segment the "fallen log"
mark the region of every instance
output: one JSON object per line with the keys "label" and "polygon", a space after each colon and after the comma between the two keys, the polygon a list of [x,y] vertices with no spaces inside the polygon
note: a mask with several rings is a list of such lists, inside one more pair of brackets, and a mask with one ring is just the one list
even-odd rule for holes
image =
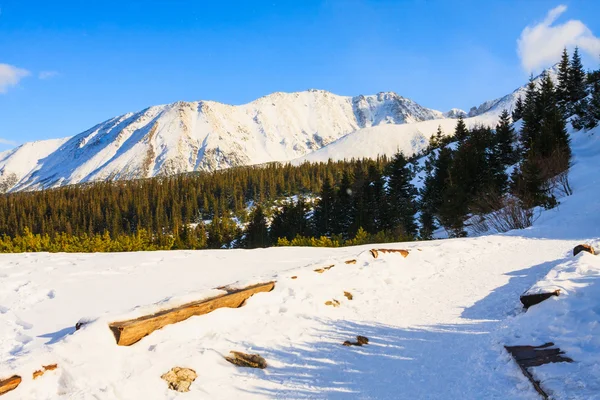
{"label": "fallen log", "polygon": [[356,259],[353,259],[345,261],[345,264],[356,264],[357,260]]}
{"label": "fallen log", "polygon": [[579,244],[581,245],[577,245],[573,250],[573,256],[575,256],[583,251],[585,251],[593,255],[595,255],[595,251],[593,247],[591,245],[585,244]]}
{"label": "fallen log", "polygon": [[253,295],[260,292],[270,292],[275,287],[275,282],[268,282],[255,285],[240,289],[227,291],[228,293],[204,300],[189,303],[173,308],[160,311],[154,314],[149,315],[130,320],[114,322],[108,325],[114,335],[118,345],[125,346],[132,345],[156,330],[160,329],[167,325],[183,321],[193,316],[203,315],[220,308],[237,308],[243,305],[246,300]]}
{"label": "fallen log", "polygon": [[540,381],[535,379],[529,369],[530,367],[559,362],[574,362],[571,358],[563,356],[564,352],[558,348],[551,348],[555,343],[550,342],[540,346],[504,346],[507,351],[511,355],[518,365],[523,373],[532,384],[537,392],[545,399],[549,398],[548,394],[543,389],[540,384]]}
{"label": "fallen log", "polygon": [[256,368],[263,369],[267,367],[267,363],[265,359],[261,356],[257,354],[247,354],[235,351],[231,351],[230,356],[226,356],[225,359],[229,362],[235,365],[242,367]]}
{"label": "fallen log", "polygon": [[18,387],[22,380],[20,376],[16,375],[14,375],[9,378],[2,380],[0,380],[0,395],[2,395],[15,389]]}
{"label": "fallen log", "polygon": [[397,253],[401,254],[405,259],[407,257],[409,253],[407,250],[401,249],[371,249],[370,251],[372,255],[374,258],[378,258],[379,254],[382,253],[382,254],[387,253]]}
{"label": "fallen log", "polygon": [[520,296],[520,300],[523,305],[525,309],[527,309],[532,306],[540,303],[544,301],[553,296],[559,296],[560,292],[560,288],[556,290],[551,292],[531,294],[526,293]]}

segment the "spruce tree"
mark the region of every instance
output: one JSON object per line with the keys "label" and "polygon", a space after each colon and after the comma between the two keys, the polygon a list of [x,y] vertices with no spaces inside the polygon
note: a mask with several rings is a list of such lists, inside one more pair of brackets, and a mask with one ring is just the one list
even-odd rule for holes
{"label": "spruce tree", "polygon": [[586,74],[584,70],[578,48],[576,46],[569,65],[568,76],[568,92],[569,100],[575,107],[579,100],[585,98],[587,94],[586,89]]}
{"label": "spruce tree", "polygon": [[338,190],[337,190],[333,208],[332,227],[332,232],[335,234],[341,235],[346,239],[348,239],[350,235],[350,228],[352,224],[353,208],[353,193],[352,189],[353,185],[353,176],[351,171],[346,170],[343,173],[342,179]]}
{"label": "spruce tree", "polygon": [[458,117],[457,123],[455,129],[455,134],[454,136],[456,140],[460,141],[464,141],[468,136],[469,132],[464,121],[462,114]]}
{"label": "spruce tree", "polygon": [[267,247],[271,244],[268,230],[266,217],[262,206],[256,205],[250,216],[250,221],[246,228],[242,242],[242,246],[249,249],[256,248],[262,248]]}
{"label": "spruce tree", "polygon": [[388,174],[389,178],[388,182],[387,201],[390,207],[390,216],[382,220],[391,222],[392,231],[398,236],[403,236],[411,238],[415,237],[417,233],[417,226],[415,222],[416,206],[415,200],[416,190],[411,183],[413,175],[410,169],[408,161],[400,151],[394,157],[388,167]]}
{"label": "spruce tree", "polygon": [[591,97],[586,111],[585,126],[586,129],[591,129],[598,125],[600,121],[600,80],[596,80],[592,85]]}
{"label": "spruce tree", "polygon": [[375,165],[369,165],[367,174],[367,178],[364,183],[364,187],[362,191],[363,195],[363,202],[364,212],[362,228],[369,233],[374,234],[382,229],[384,223],[382,217],[381,208],[385,201],[385,193],[382,176],[380,172]]}
{"label": "spruce tree", "polygon": [[533,76],[530,76],[529,82],[526,89],[525,99],[523,103],[523,109],[522,120],[523,120],[520,137],[522,146],[527,153],[539,136],[540,130],[540,118],[537,105],[538,105],[538,90],[534,81]]}
{"label": "spruce tree", "polygon": [[440,218],[440,208],[442,205],[450,169],[453,158],[453,151],[447,147],[443,147],[436,153],[432,153],[430,160],[426,165],[426,175],[423,188],[421,190],[421,200],[420,204],[421,212],[420,220],[422,225],[420,233],[420,237],[424,239],[430,239],[436,227],[435,220]]}
{"label": "spruce tree", "polygon": [[323,183],[320,194],[320,198],[315,208],[314,215],[313,214],[314,223],[313,221],[316,236],[331,236],[333,233],[334,221],[333,223],[334,213],[334,206],[336,195],[331,177],[328,175]]}
{"label": "spruce tree", "polygon": [[517,121],[521,119],[523,115],[523,111],[524,105],[521,96],[519,96],[516,101],[515,106],[512,112],[512,120],[516,122]]}
{"label": "spruce tree", "polygon": [[557,80],[558,80],[556,92],[557,101],[558,105],[563,113],[568,116],[570,102],[569,91],[569,72],[570,66],[569,55],[565,46],[562,53],[561,60],[558,67],[558,73]]}
{"label": "spruce tree", "polygon": [[516,141],[516,136],[510,121],[510,117],[507,110],[503,110],[499,118],[499,121],[496,127],[495,137],[497,145],[497,149],[500,162],[505,166],[511,165],[517,162]]}

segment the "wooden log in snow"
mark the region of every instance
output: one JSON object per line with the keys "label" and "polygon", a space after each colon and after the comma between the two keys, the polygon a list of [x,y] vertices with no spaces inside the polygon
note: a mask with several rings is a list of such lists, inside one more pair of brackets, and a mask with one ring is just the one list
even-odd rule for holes
{"label": "wooden log in snow", "polygon": [[563,356],[564,352],[558,348],[552,348],[555,343],[550,342],[540,346],[505,346],[505,348],[515,360],[523,373],[530,381],[536,390],[544,399],[549,399],[548,395],[541,386],[539,381],[535,379],[529,369],[530,367],[559,362],[574,362],[571,358]]}
{"label": "wooden log in snow", "polygon": [[13,375],[12,377],[2,380],[0,380],[0,395],[2,395],[15,389],[18,387],[22,380],[20,376],[16,375]]}
{"label": "wooden log in snow", "polygon": [[407,250],[401,249],[371,249],[370,251],[371,253],[374,258],[378,258],[379,254],[392,253],[398,253],[404,257],[405,258],[407,257],[409,253]]}
{"label": "wooden log in snow", "polygon": [[275,287],[275,282],[268,282],[259,284],[236,290],[231,290],[227,293],[219,296],[204,300],[185,304],[175,308],[163,310],[151,315],[143,316],[135,319],[110,323],[109,326],[115,337],[118,345],[127,346],[132,345],[151,333],[167,325],[183,321],[193,316],[206,314],[220,308],[237,308],[243,305],[244,301],[253,295],[260,292],[270,292]]}
{"label": "wooden log in snow", "polygon": [[589,252],[590,254],[595,255],[595,251],[593,247],[591,245],[585,244],[579,244],[581,245],[577,245],[573,250],[573,256],[575,256],[583,251]]}
{"label": "wooden log in snow", "polygon": [[532,306],[540,303],[553,296],[559,296],[560,292],[560,288],[556,290],[551,292],[531,294],[524,294],[520,296],[520,300],[523,305],[525,309],[527,309]]}

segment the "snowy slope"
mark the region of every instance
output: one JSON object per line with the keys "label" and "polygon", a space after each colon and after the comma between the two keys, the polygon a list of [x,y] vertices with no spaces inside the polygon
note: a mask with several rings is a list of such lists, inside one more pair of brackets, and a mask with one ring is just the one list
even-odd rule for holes
{"label": "snowy slope", "polygon": [[[502,346],[520,344],[538,345],[551,340],[576,362],[535,367],[533,373],[554,397],[580,400],[599,399],[600,327],[597,322],[600,304],[600,257],[585,254],[572,258],[571,249],[582,242],[600,246],[599,178],[600,128],[590,133],[573,133],[574,164],[571,173],[574,195],[562,199],[559,208],[544,212],[530,229],[474,238],[391,244],[384,247],[409,249],[407,259],[391,253],[374,260],[365,246],[332,249],[304,248],[152,252],[113,254],[0,254],[0,378],[17,373],[25,378],[20,387],[4,396],[8,399],[175,399],[300,398],[425,399],[535,399],[539,398]],[[277,279],[275,290],[255,295],[240,309],[223,309],[160,329],[130,347],[117,347],[107,322],[135,316],[220,293],[214,288],[235,282],[241,285]],[[189,393],[181,395],[169,390],[160,376],[174,366],[192,367],[199,374]],[[564,295],[522,312],[518,296],[532,286],[562,289]],[[262,354],[270,365],[266,370],[238,369],[222,359],[231,350]],[[370,338],[368,346],[347,348],[340,344],[360,334]],[[58,368],[33,381],[32,371],[56,362]],[[76,333],[73,326],[81,317],[93,321]],[[336,309],[323,304],[331,298],[341,301]],[[319,275],[313,269],[330,265],[335,267]],[[352,292],[353,300],[345,299],[343,291]],[[357,259],[356,264],[344,264],[347,259]]]}
{"label": "snowy slope", "polygon": [[[442,117],[442,113],[422,107],[410,100],[392,93],[381,93],[371,96],[346,97],[319,90],[295,93],[274,93],[245,105],[234,106],[208,101],[184,102],[152,107],[136,113],[113,118],[69,139],[25,144],[0,159],[0,182],[13,190],[36,189],[93,181],[142,178],[193,171],[209,171],[236,166],[290,160],[320,148],[357,129],[387,124],[402,124]],[[28,150],[32,146],[42,149],[38,154]]]}
{"label": "snowy slope", "polygon": [[[334,161],[355,158],[375,158],[379,155],[392,156],[400,150],[405,154],[409,156],[418,152],[427,147],[430,137],[437,132],[438,127],[441,127],[444,134],[453,134],[456,124],[456,119],[436,119],[409,124],[377,126],[358,130],[345,136],[322,148],[292,161],[295,165],[305,162],[327,162],[330,158]],[[493,126],[497,123],[497,115],[486,113],[475,117],[465,118],[465,122],[468,127],[481,124]]]}
{"label": "snowy slope", "polygon": [[[232,106],[210,101],[182,102],[150,107],[137,113],[131,113],[113,118],[71,138],[28,143],[8,152],[0,153],[0,192],[38,189],[85,182],[143,178],[195,171],[210,171],[237,166],[259,164],[275,161],[325,161],[329,158],[375,157],[380,154],[393,154],[398,148],[409,154],[419,149],[440,124],[446,133],[452,133],[457,116],[466,114],[462,110],[453,109],[445,113],[423,107],[390,91],[368,96],[344,97],[320,90],[311,90],[296,93],[274,93],[241,106]],[[467,123],[495,124],[500,113],[505,109],[512,111],[517,98],[524,95],[524,86],[506,96],[474,107],[468,114]],[[555,69],[550,69],[552,76],[556,75]]]}
{"label": "snowy slope", "polygon": [[[525,98],[526,86],[522,86],[511,93],[501,98],[485,102],[477,107],[473,107],[468,114],[459,109],[453,109],[443,114],[443,119],[426,120],[403,125],[381,126],[358,130],[345,136],[322,148],[314,151],[293,161],[295,165],[306,161],[315,162],[325,162],[329,159],[338,160],[357,158],[374,158],[380,155],[393,156],[399,149],[407,155],[412,155],[427,146],[429,138],[436,132],[439,125],[445,134],[452,134],[456,125],[456,119],[460,115],[466,116],[465,122],[469,128],[475,125],[484,125],[495,126],[502,111],[506,110],[512,112],[519,97]],[[557,66],[547,70],[555,80],[557,75]],[[537,86],[541,79],[541,75],[534,79]]]}

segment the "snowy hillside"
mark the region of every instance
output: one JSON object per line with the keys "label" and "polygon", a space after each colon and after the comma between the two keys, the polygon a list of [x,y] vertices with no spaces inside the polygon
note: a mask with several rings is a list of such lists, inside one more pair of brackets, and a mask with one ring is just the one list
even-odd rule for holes
{"label": "snowy hillside", "polygon": [[[300,164],[304,162],[327,162],[330,158],[334,161],[355,158],[375,158],[379,155],[392,156],[400,150],[407,155],[417,153],[428,146],[429,138],[437,132],[439,126],[445,134],[453,134],[457,121],[453,119],[435,119],[410,124],[377,126],[368,128],[360,129],[345,136],[318,150],[312,152],[293,161],[294,164]],[[491,113],[465,119],[465,123],[469,127],[480,124],[494,126],[497,122],[497,116]]]}
{"label": "snowy hillside", "polygon": [[[309,248],[151,252],[114,254],[0,254],[0,379],[16,374],[24,379],[18,388],[2,397],[8,399],[151,399],[312,398],[415,399],[539,399],[537,393],[505,350],[503,345],[538,345],[553,341],[575,362],[532,367],[533,375],[554,398],[600,399],[597,375],[600,367],[600,327],[597,323],[600,297],[600,265],[598,256],[583,254],[573,257],[570,251],[581,242],[600,247],[600,216],[597,199],[600,195],[600,131],[573,133],[574,163],[570,175],[575,194],[561,199],[560,207],[544,212],[531,228],[506,234],[440,241],[397,243],[385,247],[408,249],[408,257],[386,253],[375,259],[369,252],[373,245],[333,249]],[[222,293],[217,287],[238,282],[233,286],[276,280],[274,291],[254,295],[239,309],[222,309],[159,329],[130,347],[117,346],[107,324]],[[198,375],[187,395],[170,391],[160,376],[175,366],[193,368]],[[263,370],[239,368],[223,360],[230,350],[261,354],[269,366]],[[561,289],[561,294],[523,312],[518,297],[531,287]],[[362,347],[346,347],[341,344],[359,335],[368,337],[369,343]],[[54,363],[58,367],[33,380],[31,372]],[[89,322],[77,332],[73,326],[82,318]],[[333,264],[332,268],[318,273],[314,270]],[[324,304],[335,299],[339,307]]]}
{"label": "snowy hillside", "polygon": [[[365,129],[360,129],[347,135],[320,149],[314,151],[293,161],[295,165],[306,161],[313,162],[325,162],[329,159],[338,160],[357,158],[374,158],[378,155],[384,155],[391,156],[399,150],[408,156],[418,152],[427,146],[430,137],[436,132],[439,125],[445,134],[452,134],[457,122],[452,118],[457,118],[461,115],[465,116],[465,122],[469,128],[478,125],[496,126],[500,113],[505,109],[512,112],[519,97],[524,98],[527,86],[522,86],[511,93],[501,98],[485,102],[477,107],[473,107],[468,114],[459,109],[453,109],[443,114],[444,118],[399,125],[378,126]],[[554,67],[548,70],[552,78],[556,79],[557,69]],[[538,85],[541,79],[541,75],[534,80]]]}
{"label": "snowy hillside", "polygon": [[[110,119],[84,132],[69,138],[26,143],[11,151],[0,153],[0,192],[39,189],[86,182],[143,178],[195,171],[211,171],[237,166],[259,164],[275,161],[326,161],[330,157],[335,159],[373,157],[382,154],[392,155],[398,148],[408,154],[419,150],[440,124],[446,134],[453,132],[456,118],[467,113],[457,108],[444,113],[423,107],[408,99],[391,92],[368,96],[344,97],[320,90],[310,90],[296,93],[274,93],[241,106],[233,106],[210,101],[182,102],[150,107],[137,113],[131,113]],[[512,110],[517,99],[526,90],[524,85],[507,96],[473,107],[468,114],[467,124],[495,124],[503,109]],[[549,71],[555,77],[555,68]]]}
{"label": "snowy hillside", "polygon": [[93,181],[142,178],[193,171],[209,171],[236,166],[294,159],[318,149],[358,129],[386,124],[407,124],[442,117],[442,113],[422,107],[410,100],[392,93],[381,93],[371,96],[345,97],[318,90],[296,93],[274,93],[242,106],[232,106],[209,101],[183,102],[151,107],[135,114],[128,114],[108,120],[82,133],[67,139],[24,144],[0,158],[0,183],[13,190],[36,189]]}

